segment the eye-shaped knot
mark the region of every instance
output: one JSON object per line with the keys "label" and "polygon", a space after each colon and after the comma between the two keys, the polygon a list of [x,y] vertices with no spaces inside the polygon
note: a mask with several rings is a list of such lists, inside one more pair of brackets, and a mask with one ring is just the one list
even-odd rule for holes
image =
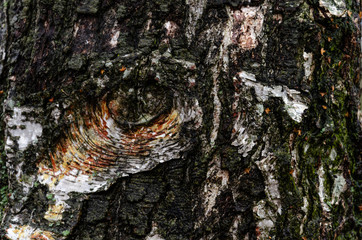
{"label": "eye-shaped knot", "polygon": [[39,181],[49,186],[50,191],[59,191],[65,194],[72,191],[85,193],[96,191],[108,185],[118,177],[133,173],[150,170],[160,163],[174,159],[179,159],[182,152],[190,147],[190,141],[181,131],[183,125],[190,122],[199,125],[195,120],[200,121],[195,116],[202,117],[195,112],[196,107],[189,103],[181,104],[178,97],[165,87],[160,87],[152,84],[139,88],[123,88],[113,93],[105,94],[97,104],[87,104],[81,109],[74,107],[68,113],[68,117],[72,117],[73,121],[64,133],[64,137],[57,142],[49,156],[49,161],[45,158],[38,163],[39,172],[38,177]]}
{"label": "eye-shaped knot", "polygon": [[105,190],[120,177],[152,169],[161,163],[174,159],[181,159],[183,153],[191,147],[191,140],[188,131],[198,129],[202,122],[202,112],[196,99],[186,97],[183,93],[160,86],[156,83],[148,82],[141,86],[126,86],[126,81],[117,90],[113,89],[92,103],[76,104],[71,105],[65,117],[71,120],[61,139],[56,142],[48,157],[41,159],[38,164],[38,181],[48,186],[50,192],[54,194],[55,204],[50,205],[44,217],[49,221],[58,221],[62,219],[63,212],[68,208],[66,201],[70,192],[89,193]]}

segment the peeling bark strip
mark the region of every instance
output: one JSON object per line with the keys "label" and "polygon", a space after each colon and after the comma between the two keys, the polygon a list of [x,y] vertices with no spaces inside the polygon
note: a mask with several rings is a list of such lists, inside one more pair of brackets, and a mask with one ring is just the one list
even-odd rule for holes
{"label": "peeling bark strip", "polygon": [[25,1],[3,1],[0,8],[0,98],[2,102],[0,131],[4,136],[0,143],[3,153],[0,160],[0,177],[0,184],[9,186],[0,188],[1,237],[8,239],[132,240],[195,239],[361,239],[361,157],[360,57],[361,50],[359,0],[194,0],[178,1],[43,0]]}

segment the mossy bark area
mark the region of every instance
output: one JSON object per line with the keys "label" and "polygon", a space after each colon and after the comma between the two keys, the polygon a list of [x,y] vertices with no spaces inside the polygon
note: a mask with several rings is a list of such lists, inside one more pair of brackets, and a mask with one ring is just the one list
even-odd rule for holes
{"label": "mossy bark area", "polygon": [[[361,239],[361,132],[359,114],[360,54],[359,1],[303,0],[279,0],[223,1],[191,0],[181,1],[39,0],[17,1],[2,1],[0,8],[0,81],[2,147],[1,168],[7,167],[7,173],[0,171],[1,186],[9,185],[9,193],[2,187],[1,208],[9,196],[9,202],[3,211],[1,235],[11,239],[38,237],[49,239],[316,239]],[[91,164],[88,156],[80,156],[83,152],[92,153],[97,143],[119,136],[109,130],[121,132],[132,143],[114,145],[123,149],[102,148],[102,155]],[[104,160],[115,152],[119,154],[110,163]],[[111,116],[103,117],[103,101]],[[70,174],[56,175],[58,169],[67,169]],[[174,119],[174,125],[162,127],[169,119]],[[70,159],[66,156],[68,152],[76,153]],[[70,182],[76,168],[78,176]],[[74,164],[71,159],[78,159],[80,164]],[[109,118],[117,120],[111,125]],[[144,128],[154,132],[142,132]]]}

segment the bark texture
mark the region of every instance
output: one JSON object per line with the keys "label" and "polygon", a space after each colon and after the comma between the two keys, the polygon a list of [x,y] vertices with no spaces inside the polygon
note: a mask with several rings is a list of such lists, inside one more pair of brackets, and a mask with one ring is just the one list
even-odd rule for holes
{"label": "bark texture", "polygon": [[0,96],[2,103],[0,180],[1,186],[1,236],[10,239],[144,239],[148,240],[183,239],[361,239],[361,174],[361,124],[362,120],[360,86],[360,25],[359,0],[150,0],[2,0],[0,8]]}

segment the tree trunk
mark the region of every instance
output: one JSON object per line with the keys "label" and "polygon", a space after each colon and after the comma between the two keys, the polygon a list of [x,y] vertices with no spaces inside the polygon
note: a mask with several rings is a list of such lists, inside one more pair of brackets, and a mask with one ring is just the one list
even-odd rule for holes
{"label": "tree trunk", "polygon": [[1,181],[2,235],[9,239],[148,239],[361,239],[361,148],[361,132],[360,63],[359,0],[188,0],[182,1],[146,0],[3,0],[0,9],[0,96],[3,102],[1,131],[3,138],[0,177]]}

